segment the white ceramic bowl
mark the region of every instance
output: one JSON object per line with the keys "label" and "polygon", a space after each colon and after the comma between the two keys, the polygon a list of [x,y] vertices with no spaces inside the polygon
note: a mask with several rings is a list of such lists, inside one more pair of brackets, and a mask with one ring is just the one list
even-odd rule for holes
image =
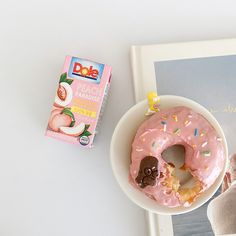
{"label": "white ceramic bowl", "polygon": [[[168,215],[185,213],[194,210],[202,205],[213,196],[221,184],[226,171],[227,164],[227,157],[226,159],[225,165],[220,175],[212,186],[198,197],[194,203],[189,207],[182,207],[170,208],[159,204],[155,201],[149,198],[143,193],[133,187],[128,181],[130,160],[131,146],[134,137],[136,133],[137,129],[144,120],[147,119],[144,115],[148,108],[147,101],[145,100],[140,102],[127,111],[123,117],[120,120],[115,129],[111,142],[110,150],[111,166],[116,179],[124,193],[136,204],[145,209],[155,213]],[[179,106],[185,106],[203,115],[212,125],[218,133],[219,137],[222,137],[226,158],[228,155],[228,150],[226,140],[222,128],[212,114],[205,108],[199,104],[187,98],[169,95],[160,96],[161,100],[161,104],[160,108],[169,108]]]}

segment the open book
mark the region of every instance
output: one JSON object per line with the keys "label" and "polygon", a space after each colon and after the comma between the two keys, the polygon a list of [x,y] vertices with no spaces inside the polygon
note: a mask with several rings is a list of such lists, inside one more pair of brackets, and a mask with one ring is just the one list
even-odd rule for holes
{"label": "open book", "polygon": [[[227,140],[230,153],[236,152],[236,137],[235,139],[236,130],[236,56],[222,56],[220,57],[215,57],[192,59],[177,60],[169,61],[155,62],[155,70],[156,74],[157,90],[160,95],[169,94],[183,96],[194,100],[204,106],[212,112],[224,130]],[[195,234],[208,236],[213,234],[210,224],[208,221],[206,213],[207,209],[207,203],[196,210],[186,214],[172,217],[174,235],[177,236],[191,235]],[[219,194],[220,190],[215,195],[215,196]]]}
{"label": "open book", "polygon": [[[230,153],[236,152],[236,139],[233,137],[236,130],[236,123],[234,122],[236,117],[236,98],[235,94],[236,84],[236,50],[236,39],[225,39],[221,40],[202,41],[147,45],[131,46],[131,61],[136,102],[143,100],[148,92],[155,90],[161,95],[177,95],[186,97],[196,101],[212,112],[222,127],[226,136]],[[214,235],[206,215],[207,204],[189,213],[172,217],[155,214],[147,211],[149,235],[154,236],[158,235],[163,236],[179,236],[198,235],[205,236]],[[219,189],[216,195],[220,193]]]}

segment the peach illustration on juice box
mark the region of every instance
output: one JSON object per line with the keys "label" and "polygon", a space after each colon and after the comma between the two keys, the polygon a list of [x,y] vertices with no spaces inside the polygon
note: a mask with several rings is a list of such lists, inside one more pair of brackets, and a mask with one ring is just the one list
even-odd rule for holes
{"label": "peach illustration on juice box", "polygon": [[53,106],[50,116],[46,132],[46,136],[48,136],[71,143],[89,147],[92,146],[99,121],[101,117],[107,96],[110,84],[111,72],[111,67],[106,65],[83,59],[75,57],[67,56],[66,59],[62,74],[61,74]]}

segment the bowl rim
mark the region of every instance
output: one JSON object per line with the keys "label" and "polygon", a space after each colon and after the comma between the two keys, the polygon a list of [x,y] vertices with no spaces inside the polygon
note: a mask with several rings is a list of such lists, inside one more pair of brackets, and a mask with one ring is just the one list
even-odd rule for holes
{"label": "bowl rim", "polygon": [[[175,215],[184,214],[188,212],[192,211],[200,207],[208,201],[216,192],[219,188],[222,183],[225,174],[227,169],[228,163],[228,148],[226,138],[223,130],[221,126],[217,120],[211,112],[206,108],[200,104],[191,99],[182,96],[170,95],[159,95],[160,99],[167,98],[178,99],[179,101],[184,100],[182,101],[187,102],[193,104],[193,106],[196,106],[209,115],[214,122],[214,127],[217,126],[218,132],[222,138],[225,154],[226,158],[225,159],[225,163],[221,173],[216,179],[220,178],[214,190],[213,190],[211,194],[210,192],[208,197],[200,203],[200,204],[193,207],[186,207],[184,211],[176,211],[176,208],[171,208],[166,206],[166,208],[170,210],[171,212],[171,209],[175,209],[175,213],[170,213],[158,211],[148,206],[144,203],[143,202],[138,200],[132,196],[131,195],[125,188],[125,187],[122,183],[122,181],[120,181],[119,176],[116,170],[115,164],[113,159],[114,153],[115,142],[114,141],[120,128],[127,117],[132,111],[137,109],[138,106],[142,106],[144,104],[142,103],[147,103],[147,100],[145,99],[137,103],[125,112],[118,122],[115,128],[111,139],[110,148],[110,160],[112,171],[118,184],[127,197],[133,202],[142,208],[151,212],[164,215]],[[210,122],[202,113],[201,115]],[[187,107],[189,107],[186,105],[182,105]],[[156,204],[158,204],[157,201]],[[220,177],[221,174],[221,179]]]}

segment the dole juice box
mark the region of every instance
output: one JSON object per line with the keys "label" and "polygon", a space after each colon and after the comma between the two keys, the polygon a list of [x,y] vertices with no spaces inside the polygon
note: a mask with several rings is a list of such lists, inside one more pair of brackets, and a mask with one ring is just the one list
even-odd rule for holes
{"label": "dole juice box", "polygon": [[110,85],[111,71],[111,67],[107,65],[80,58],[69,56],[67,56],[65,62],[59,82],[52,110],[50,116],[46,132],[46,135],[57,139],[87,147],[91,147],[94,139],[105,103]]}

